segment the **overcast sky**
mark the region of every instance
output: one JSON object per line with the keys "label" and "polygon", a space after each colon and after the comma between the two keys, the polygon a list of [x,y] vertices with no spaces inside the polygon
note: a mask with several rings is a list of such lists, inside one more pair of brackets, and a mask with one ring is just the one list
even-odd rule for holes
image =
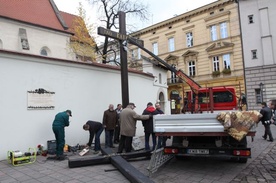
{"label": "overcast sky", "polygon": [[[192,10],[213,2],[218,1],[216,0],[141,0],[139,1],[144,2],[145,5],[148,5],[148,9],[150,16],[148,21],[143,22],[136,20],[130,22],[135,24],[137,29],[138,30],[156,23],[166,20],[175,16],[175,15],[179,15]],[[97,23],[97,9],[93,9],[91,5],[88,4],[87,0],[54,0],[55,3],[60,11],[62,11],[73,14],[78,14],[78,10],[77,9],[79,5],[79,2],[81,2],[85,8],[86,12],[87,15],[91,22],[93,22],[96,27],[100,26],[98,21]],[[126,19],[126,23],[127,21],[128,25],[130,20]]]}

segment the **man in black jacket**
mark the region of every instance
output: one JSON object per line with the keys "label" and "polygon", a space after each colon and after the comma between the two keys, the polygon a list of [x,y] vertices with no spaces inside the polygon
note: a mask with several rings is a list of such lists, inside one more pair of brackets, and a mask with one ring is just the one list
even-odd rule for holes
{"label": "man in black jacket", "polygon": [[271,102],[271,101],[268,102],[269,106],[268,108],[267,106],[268,105],[264,102],[261,103],[262,107],[262,109],[260,111],[261,115],[262,113],[262,118],[260,119],[265,128],[265,132],[263,136],[262,137],[266,140],[268,135],[269,139],[268,141],[273,142],[273,138],[270,127],[272,115],[272,109],[270,107],[272,107]]}
{"label": "man in black jacket", "polygon": [[89,141],[87,144],[88,147],[90,147],[92,143],[94,137],[95,135],[95,144],[94,148],[95,154],[99,153],[100,149],[101,151],[100,140],[100,136],[103,130],[103,126],[102,123],[94,121],[87,121],[87,123],[83,125],[83,129],[86,131],[90,130],[89,131],[90,134]]}
{"label": "man in black jacket", "polygon": [[[152,144],[153,142],[152,152],[155,148],[156,144],[156,138],[155,134],[153,130],[153,118],[149,118],[148,120],[142,120],[142,123],[144,127],[145,137],[145,150],[150,150],[149,139],[151,134],[152,138]],[[160,113],[154,108],[152,103],[150,101],[147,105],[147,107],[144,111],[142,115],[156,115]]]}

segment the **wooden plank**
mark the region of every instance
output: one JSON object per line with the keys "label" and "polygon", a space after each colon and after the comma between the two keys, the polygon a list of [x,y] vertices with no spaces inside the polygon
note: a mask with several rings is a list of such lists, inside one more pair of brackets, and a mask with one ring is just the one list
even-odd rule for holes
{"label": "wooden plank", "polygon": [[[149,177],[146,176],[139,171],[124,159],[123,157],[119,156],[111,156],[110,159],[111,159],[111,163],[132,183],[154,183],[154,181],[150,180]],[[112,149],[108,148],[104,148],[106,149],[102,149],[102,153],[106,155],[111,154],[113,153]]]}
{"label": "wooden plank", "polygon": [[69,168],[81,167],[86,166],[95,165],[111,163],[111,162],[109,157],[99,156],[85,156],[81,157],[69,157],[68,160],[68,164]]}
{"label": "wooden plank", "polygon": [[144,45],[144,41],[139,39],[134,38],[127,35],[123,34],[107,29],[106,29],[102,27],[98,27],[97,33],[100,35],[105,36],[118,40],[127,40],[131,43],[135,43],[136,44],[140,46],[138,47],[143,47]]}

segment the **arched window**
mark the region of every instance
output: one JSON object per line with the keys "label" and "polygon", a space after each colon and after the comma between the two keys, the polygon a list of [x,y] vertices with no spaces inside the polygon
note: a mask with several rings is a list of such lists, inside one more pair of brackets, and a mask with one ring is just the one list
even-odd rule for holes
{"label": "arched window", "polygon": [[163,92],[160,92],[158,97],[160,105],[161,105],[161,110],[164,111],[165,109],[165,97]]}
{"label": "arched window", "polygon": [[40,55],[45,56],[50,56],[50,52],[49,48],[45,47],[42,47],[40,51]]}
{"label": "arched window", "polygon": [[41,55],[46,56],[48,55],[47,51],[44,49],[42,49],[40,53]]}

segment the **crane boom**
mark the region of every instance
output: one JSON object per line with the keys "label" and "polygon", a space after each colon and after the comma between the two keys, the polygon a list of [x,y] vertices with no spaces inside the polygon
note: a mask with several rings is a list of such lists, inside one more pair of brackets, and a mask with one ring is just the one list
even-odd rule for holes
{"label": "crane boom", "polygon": [[188,84],[193,91],[197,94],[199,90],[201,87],[198,83],[191,78],[181,70],[178,70],[170,65],[168,63],[157,56],[150,51],[138,44],[133,38],[129,37],[128,36],[128,41],[132,44],[137,46],[141,49],[143,50],[159,62],[163,64],[166,68],[173,72],[182,80]]}

